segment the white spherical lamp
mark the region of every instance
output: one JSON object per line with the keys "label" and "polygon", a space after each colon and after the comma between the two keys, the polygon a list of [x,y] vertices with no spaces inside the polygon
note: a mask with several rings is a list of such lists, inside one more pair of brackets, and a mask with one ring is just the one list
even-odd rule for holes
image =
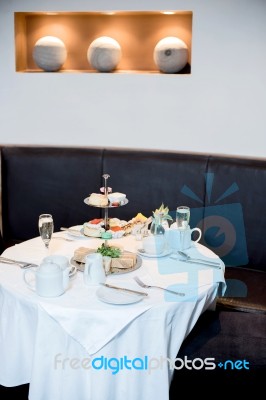
{"label": "white spherical lamp", "polygon": [[57,71],[62,67],[66,60],[67,56],[67,51],[64,42],[60,39],[56,37],[50,36],[46,36],[41,38],[35,43],[33,51],[33,58],[38,67],[48,72],[52,72]]}
{"label": "white spherical lamp", "polygon": [[121,48],[118,42],[112,38],[104,36],[96,39],[91,43],[88,49],[87,53],[87,57],[88,61],[92,67],[100,72],[110,72],[114,70],[117,66],[121,58]]}
{"label": "white spherical lamp", "polygon": [[168,73],[176,73],[182,70],[186,65],[188,61],[188,48],[184,41],[176,37],[165,37],[159,41],[156,45],[154,49],[154,53],[153,55],[155,64],[161,72]]}

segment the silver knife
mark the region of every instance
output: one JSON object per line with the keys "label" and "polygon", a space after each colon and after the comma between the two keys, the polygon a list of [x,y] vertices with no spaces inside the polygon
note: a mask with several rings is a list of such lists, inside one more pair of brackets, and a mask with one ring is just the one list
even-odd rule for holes
{"label": "silver knife", "polygon": [[210,267],[216,269],[221,269],[221,266],[217,265],[218,264],[213,264],[210,262],[206,261],[206,263],[203,259],[202,261],[200,260],[194,260],[190,259],[192,260],[178,260],[180,261],[184,261],[182,262],[188,263],[204,265],[208,267]]}
{"label": "silver knife", "polygon": [[123,288],[119,287],[104,283],[102,283],[100,284],[106,287],[118,290],[125,291],[131,293],[132,293],[143,296],[148,296],[148,293],[144,292],[137,291],[125,288]]}

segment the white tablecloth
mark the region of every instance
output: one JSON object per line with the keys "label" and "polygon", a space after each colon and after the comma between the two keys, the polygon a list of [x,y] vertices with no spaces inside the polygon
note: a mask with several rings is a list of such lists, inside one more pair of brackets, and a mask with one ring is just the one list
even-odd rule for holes
{"label": "white tablecloth", "polygon": [[[164,400],[168,399],[169,386],[173,372],[165,358],[174,360],[184,339],[191,330],[202,312],[214,305],[218,288],[223,292],[225,288],[223,271],[173,260],[168,257],[157,259],[143,259],[141,268],[128,274],[108,276],[107,282],[126,287],[141,290],[133,280],[133,276],[137,275],[147,282],[184,292],[185,297],[179,297],[157,289],[148,289],[149,296],[138,303],[119,306],[100,302],[95,295],[97,287],[86,287],[83,282],[83,275],[80,271],[71,281],[70,287],[67,292],[58,298],[50,299],[40,298],[26,287],[22,278],[23,270],[15,265],[0,264],[0,384],[7,386],[14,386],[30,382],[30,400],[65,399],[94,400],[103,399],[118,400],[126,398],[130,400],[157,398]],[[5,250],[4,256],[39,263],[48,254],[39,237]],[[71,258],[75,249],[82,246],[89,247],[96,247],[103,241],[96,239],[77,239],[72,242],[52,239],[49,254],[63,254]],[[134,251],[142,245],[130,236],[109,242],[123,246],[125,250]],[[198,244],[191,252],[201,252],[202,257],[215,255]],[[135,360],[134,367],[129,368],[130,364],[129,360]],[[58,233],[54,236],[66,237],[65,233]]]}

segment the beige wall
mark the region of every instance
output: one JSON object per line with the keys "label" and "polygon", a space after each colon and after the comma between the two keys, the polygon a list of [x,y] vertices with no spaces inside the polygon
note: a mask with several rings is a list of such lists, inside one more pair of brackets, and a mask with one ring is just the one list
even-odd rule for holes
{"label": "beige wall", "polygon": [[[265,157],[266,139],[265,131],[266,77],[266,58],[265,54],[266,32],[266,0],[144,0],[140,1],[108,0],[23,0],[0,0],[0,143],[103,146],[164,149]],[[164,9],[189,10],[193,11],[192,75],[69,73],[23,73],[15,71],[14,11],[98,11],[107,9],[122,10],[157,10]]]}

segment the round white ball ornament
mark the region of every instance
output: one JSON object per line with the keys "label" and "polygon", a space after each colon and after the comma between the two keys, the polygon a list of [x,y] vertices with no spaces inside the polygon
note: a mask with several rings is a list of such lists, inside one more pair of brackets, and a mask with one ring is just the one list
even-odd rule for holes
{"label": "round white ball ornament", "polygon": [[94,40],[90,45],[87,52],[87,57],[88,61],[92,67],[100,72],[110,72],[114,70],[117,66],[121,58],[121,48],[118,42],[114,39],[106,36],[102,36]]}
{"label": "round white ball ornament", "polygon": [[155,47],[153,55],[155,64],[161,72],[168,73],[176,73],[182,70],[186,65],[188,61],[188,48],[185,42],[180,39],[176,37],[165,37],[158,42]]}
{"label": "round white ball ornament", "polygon": [[33,53],[33,58],[38,67],[48,72],[52,72],[57,71],[62,67],[66,60],[67,56],[67,51],[64,42],[60,39],[56,37],[50,36],[45,36],[36,41],[34,46]]}

